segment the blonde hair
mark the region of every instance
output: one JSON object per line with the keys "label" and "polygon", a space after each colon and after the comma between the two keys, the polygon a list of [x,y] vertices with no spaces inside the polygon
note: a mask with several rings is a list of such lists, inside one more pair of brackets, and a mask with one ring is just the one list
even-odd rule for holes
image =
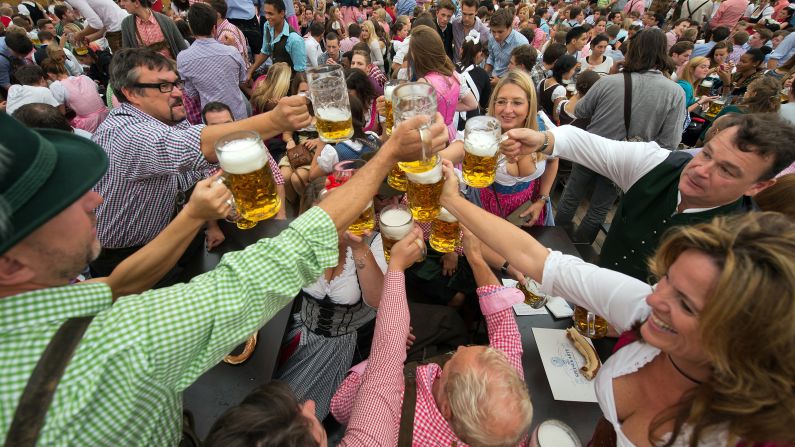
{"label": "blonde hair", "polygon": [[688,82],[692,86],[694,95],[697,87],[695,76],[694,73],[696,68],[700,65],[705,62],[709,63],[709,59],[705,57],[697,56],[689,60],[685,67],[682,71],[681,80]]}
{"label": "blonde hair", "polygon": [[754,200],[761,210],[766,211],[773,211],[782,213],[790,218],[795,220],[795,203],[792,199],[795,195],[795,174],[788,174],[777,178],[776,183],[760,192],[754,196]]}
{"label": "blonde hair", "polygon": [[495,105],[498,94],[503,86],[510,84],[516,85],[524,91],[527,97],[529,107],[528,114],[523,127],[535,130],[539,130],[537,119],[537,113],[538,107],[536,93],[532,80],[527,72],[515,69],[508,72],[502,77],[493,90],[489,100],[488,111],[488,116],[494,116]]}
{"label": "blonde hair", "polygon": [[409,53],[410,59],[413,63],[414,70],[418,77],[423,77],[428,73],[433,72],[437,72],[445,76],[449,76],[453,75],[455,68],[452,62],[446,54],[442,40],[437,31],[425,25],[420,25],[412,29],[409,45]]}
{"label": "blonde hair", "polygon": [[280,62],[272,65],[268,71],[265,80],[259,83],[251,97],[251,103],[258,111],[262,112],[268,109],[269,104],[273,104],[283,97],[289,95],[291,72],[290,66],[286,63]]}
{"label": "blonde hair", "polygon": [[[459,372],[451,373],[445,389],[452,413],[451,427],[461,440],[473,447],[513,447],[528,433],[532,419],[532,406],[526,383],[518,372],[509,362],[503,353],[493,348],[489,347],[477,355],[478,367]],[[510,433],[500,438],[492,430],[497,420],[504,423],[514,417],[515,423]]]}
{"label": "blonde hair", "polygon": [[367,30],[368,34],[369,34],[368,39],[366,42],[368,45],[373,42],[373,41],[378,42],[378,35],[377,35],[373,24],[368,19],[361,24],[361,28]]}
{"label": "blonde hair", "polygon": [[653,440],[653,432],[667,421],[673,420],[675,424],[671,440],[664,445],[672,445],[686,423],[693,430],[688,445],[695,447],[703,433],[727,423],[731,435],[738,437],[749,445],[759,442],[774,442],[787,445],[795,443],[795,401],[792,397],[795,386],[795,278],[795,224],[782,214],[770,212],[757,212],[741,215],[715,218],[710,223],[677,227],[668,233],[650,263],[651,271],[659,277],[665,274],[677,258],[686,250],[696,250],[709,256],[720,271],[713,288],[699,317],[699,327],[703,349],[709,359],[712,370],[711,377],[682,398],[679,404],[657,416],[649,427],[649,440]]}

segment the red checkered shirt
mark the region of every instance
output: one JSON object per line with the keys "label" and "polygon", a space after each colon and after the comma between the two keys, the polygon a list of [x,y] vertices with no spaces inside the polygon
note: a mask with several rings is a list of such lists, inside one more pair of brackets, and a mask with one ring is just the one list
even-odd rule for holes
{"label": "red checkered shirt", "polygon": [[239,28],[227,20],[225,18],[221,23],[216,25],[216,31],[213,37],[220,42],[224,44],[223,38],[231,38],[233,42],[233,46],[237,49],[244,61],[247,70],[251,64],[248,55],[248,44],[245,36]]}
{"label": "red checkered shirt", "polygon": [[359,446],[366,447],[391,447],[396,445],[400,420],[402,399],[405,384],[403,376],[403,363],[406,358],[405,341],[409,331],[410,318],[406,298],[404,273],[389,270],[385,276],[382,295],[376,319],[372,348],[368,364],[358,370],[356,390],[349,396],[347,426],[345,434],[339,446],[348,447]]}
{"label": "red checkered shirt", "polygon": [[[139,44],[142,46],[148,46],[157,43],[163,42],[165,38],[160,26],[156,20],[154,13],[150,11],[150,16],[148,20],[144,20],[136,16],[135,23]],[[170,59],[174,59],[174,57],[166,44],[166,47],[159,51],[159,53]]]}
{"label": "red checkered shirt", "polygon": [[383,89],[384,85],[388,82],[388,79],[381,69],[375,64],[371,64],[369,69],[368,76],[372,79]]}
{"label": "red checkered shirt", "polygon": [[[512,305],[523,301],[523,295],[518,289],[491,285],[477,288],[482,312],[486,320],[491,347],[505,354],[509,362],[523,378],[521,337],[512,310]],[[433,383],[440,377],[442,369],[436,363],[417,367],[417,395],[413,434],[413,444],[419,446],[452,445],[454,441],[460,447],[467,446],[454,433],[440,412],[432,395]],[[354,366],[335,394],[331,402],[331,412],[340,423],[345,424],[351,419],[351,409],[361,398],[357,395],[362,379],[359,372],[362,364]],[[394,430],[399,431],[399,421],[395,423]]]}

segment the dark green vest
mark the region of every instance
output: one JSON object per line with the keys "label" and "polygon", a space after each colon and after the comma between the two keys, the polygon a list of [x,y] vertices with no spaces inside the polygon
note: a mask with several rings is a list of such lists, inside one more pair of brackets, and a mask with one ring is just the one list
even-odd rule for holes
{"label": "dark green vest", "polygon": [[655,251],[664,232],[673,226],[690,225],[707,221],[716,216],[751,211],[755,206],[749,197],[743,197],[732,203],[709,210],[695,213],[676,213],[679,181],[682,170],[693,157],[687,153],[675,151],[670,154],[666,160],[654,168],[635,183],[625,194],[612,221],[610,229],[601,252],[599,265],[634,277],[645,282],[651,277],[647,267],[647,261]]}

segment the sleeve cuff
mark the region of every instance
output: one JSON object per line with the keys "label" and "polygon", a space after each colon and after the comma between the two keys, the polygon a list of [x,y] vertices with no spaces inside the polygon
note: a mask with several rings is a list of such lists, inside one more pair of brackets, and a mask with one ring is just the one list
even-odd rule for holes
{"label": "sleeve cuff", "polygon": [[362,376],[368,364],[368,360],[365,360],[355,365],[349,369],[349,373],[355,373],[360,376]]}
{"label": "sleeve cuff", "polygon": [[518,288],[489,285],[490,286],[479,287],[476,291],[479,298],[481,310],[484,315],[490,315],[501,311],[511,307],[515,304],[522,302],[525,297]]}
{"label": "sleeve cuff", "polygon": [[559,264],[563,255],[560,251],[550,251],[549,255],[546,260],[544,266],[542,280],[543,280],[540,285],[540,291],[548,295],[554,296],[553,290],[555,284],[558,264]]}

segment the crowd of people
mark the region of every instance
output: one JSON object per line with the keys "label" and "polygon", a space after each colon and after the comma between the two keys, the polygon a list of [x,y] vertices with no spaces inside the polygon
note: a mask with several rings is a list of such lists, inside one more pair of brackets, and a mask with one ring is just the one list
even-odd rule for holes
{"label": "crowd of people", "polygon": [[[0,5],[0,219],[0,432],[8,445],[200,445],[182,405],[182,392],[287,306],[292,308],[273,379],[218,418],[201,446],[330,446],[325,427],[342,426],[339,446],[513,446],[530,444],[534,394],[524,380],[522,339],[512,309],[525,295],[501,279],[536,280],[542,293],[560,297],[605,318],[618,342],[594,380],[603,419],[594,421],[594,446],[792,446],[795,415],[795,206],[795,2],[760,0],[435,0],[66,0]],[[191,278],[187,265],[223,244],[232,226],[219,223],[237,213],[227,174],[220,171],[218,142],[242,130],[267,146],[267,172],[281,206],[272,218],[291,221],[281,233],[225,255],[214,269]],[[444,251],[430,241],[432,224],[420,221],[387,251],[384,231],[347,231],[363,210],[385,211],[409,204],[398,162],[430,161],[443,175],[439,203],[461,229],[457,248]],[[347,88],[353,134],[337,143],[321,140],[312,101],[312,70],[339,65]],[[472,187],[461,168],[472,150],[465,141],[467,122],[493,121],[500,154],[490,186]],[[390,127],[394,86],[411,82],[431,85],[436,116],[415,116]],[[560,226],[578,247],[599,247],[586,261],[548,249],[523,230],[535,226]],[[355,160],[361,167],[345,182],[336,176],[340,165]]]}

